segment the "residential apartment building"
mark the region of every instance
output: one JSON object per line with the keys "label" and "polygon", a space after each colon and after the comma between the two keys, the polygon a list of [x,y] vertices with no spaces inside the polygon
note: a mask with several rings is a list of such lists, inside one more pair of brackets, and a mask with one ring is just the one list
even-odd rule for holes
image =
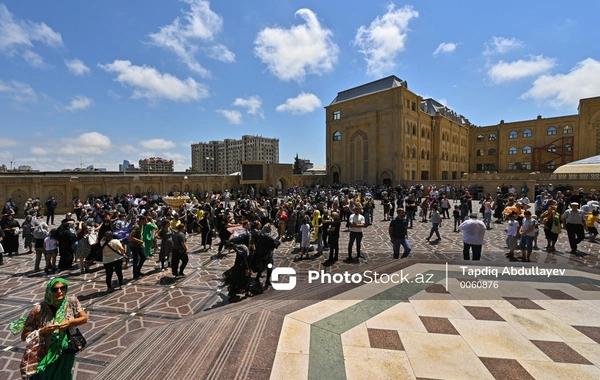
{"label": "residential apartment building", "polygon": [[464,117],[431,98],[425,99],[408,89],[407,83],[394,75],[340,92],[331,104],[326,107],[326,164],[330,182],[335,183],[397,183],[407,180],[441,180],[460,179],[465,172],[521,172],[525,177],[532,171],[551,172],[559,166],[573,161],[600,154],[600,97],[579,100],[578,114],[513,122],[501,121],[498,125],[481,127],[474,126]]}
{"label": "residential apartment building", "polygon": [[204,172],[210,174],[229,174],[241,171],[241,163],[244,161],[259,161],[267,163],[279,163],[279,139],[259,136],[244,135],[240,140],[230,139],[226,139],[222,141],[210,141],[206,143],[202,142],[191,145],[192,157],[192,167],[199,172]]}
{"label": "residential apartment building", "polygon": [[140,160],[139,161],[139,165],[140,171],[151,172],[174,172],[174,165],[173,160],[169,160],[158,157],[152,157]]}

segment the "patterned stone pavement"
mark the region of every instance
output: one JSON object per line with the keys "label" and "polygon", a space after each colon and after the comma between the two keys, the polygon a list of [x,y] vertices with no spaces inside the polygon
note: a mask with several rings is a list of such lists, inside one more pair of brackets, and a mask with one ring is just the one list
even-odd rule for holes
{"label": "patterned stone pavement", "polygon": [[[154,262],[147,261],[142,279],[132,282],[130,269],[125,271],[126,286],[120,291],[105,293],[104,270],[99,266],[90,273],[79,275],[77,269],[60,273],[71,282],[70,292],[78,296],[89,315],[89,322],[81,328],[89,342],[87,348],[78,355],[74,370],[75,378],[140,379],[222,378],[251,379],[291,377],[306,378],[364,378],[368,376],[404,378],[508,378],[502,374],[515,373],[509,378],[544,378],[543,373],[550,371],[558,378],[598,378],[600,361],[599,300],[600,280],[598,267],[599,243],[581,242],[579,255],[570,255],[565,232],[561,235],[556,252],[534,251],[531,263],[514,265],[570,270],[565,278],[537,283],[525,277],[499,280],[499,288],[482,293],[460,290],[460,281],[473,280],[472,276],[462,275],[456,265],[462,263],[462,245],[459,233],[453,233],[450,219],[441,226],[442,240],[436,244],[425,241],[430,224],[416,222],[409,235],[413,252],[408,260],[391,260],[391,243],[387,236],[388,222],[383,222],[377,208],[374,225],[365,229],[363,244],[365,259],[356,264],[337,263],[330,267],[323,267],[324,257],[295,261],[294,242],[284,242],[276,254],[275,266],[292,266],[297,272],[298,285],[292,292],[271,291],[230,305],[222,287],[221,274],[233,264],[233,256],[217,258],[215,249],[206,253],[199,250],[199,236],[189,235],[191,253],[186,278],[175,281],[169,273],[156,270]],[[24,344],[8,331],[8,323],[26,313],[40,300],[49,277],[33,273],[33,255],[22,254],[6,258],[0,271],[0,379],[17,379]],[[322,270],[326,273],[375,271],[390,274],[403,270],[433,274],[435,284],[387,286],[306,283],[308,270]],[[494,229],[487,232],[481,262],[476,265],[506,266],[503,225],[494,224]],[[348,234],[342,232],[340,258],[345,258]],[[451,265],[448,293],[443,273],[445,262]],[[440,362],[439,367],[427,365],[433,361]],[[447,353],[458,349],[462,356]],[[507,347],[493,346],[495,340]],[[544,246],[545,240],[540,236],[539,245]]]}

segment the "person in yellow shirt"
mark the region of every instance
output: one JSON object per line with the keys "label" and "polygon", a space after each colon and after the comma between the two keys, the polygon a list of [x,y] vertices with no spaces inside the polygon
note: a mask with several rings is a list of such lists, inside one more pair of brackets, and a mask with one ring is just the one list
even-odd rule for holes
{"label": "person in yellow shirt", "polygon": [[181,223],[180,219],[179,221],[179,216],[176,212],[171,221],[170,220],[171,227],[174,231],[178,231],[178,227]]}
{"label": "person in yellow shirt", "polygon": [[596,209],[591,213],[593,214],[588,215],[586,222],[586,227],[588,231],[590,234],[589,241],[591,242],[595,242],[595,239],[598,234],[597,227],[596,229],[595,223],[598,223],[599,221],[598,217],[599,213]]}

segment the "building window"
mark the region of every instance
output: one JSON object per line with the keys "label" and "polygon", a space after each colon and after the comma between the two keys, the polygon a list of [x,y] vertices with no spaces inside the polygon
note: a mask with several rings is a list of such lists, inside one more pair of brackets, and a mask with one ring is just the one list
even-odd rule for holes
{"label": "building window", "polygon": [[532,131],[530,129],[526,129],[523,133],[523,137],[525,138],[532,137]]}
{"label": "building window", "polygon": [[476,151],[476,155],[479,156],[484,156],[484,150],[482,149],[480,149]]}
{"label": "building window", "polygon": [[421,159],[425,159],[425,152],[423,149],[421,152]]}
{"label": "building window", "polygon": [[413,124],[412,133],[412,134],[416,136],[417,134],[416,124]]}
{"label": "building window", "polygon": [[483,142],[484,140],[484,135],[481,135],[481,134],[477,136],[477,142]]}
{"label": "building window", "polygon": [[414,147],[413,146],[412,153],[412,157],[413,159],[417,158],[416,148]]}
{"label": "building window", "polygon": [[476,169],[478,171],[496,171],[496,165],[494,164],[477,164]]}
{"label": "building window", "polygon": [[549,146],[548,144],[547,151],[551,153],[555,153],[557,150],[556,145],[554,144],[550,144]]}
{"label": "building window", "polygon": [[421,180],[429,180],[429,171],[422,171],[421,174]]}
{"label": "building window", "polygon": [[496,141],[497,139],[497,138],[496,134],[493,133],[489,135],[488,138],[489,141]]}
{"label": "building window", "polygon": [[422,130],[421,137],[424,138],[426,137],[426,133],[424,128],[422,128]]}
{"label": "building window", "polygon": [[570,144],[565,144],[564,147],[564,151],[569,152],[573,151],[572,150],[572,145]]}
{"label": "building window", "polygon": [[517,154],[517,148],[515,147],[510,147],[508,151],[509,156],[510,155],[514,155]]}
{"label": "building window", "polygon": [[413,102],[411,104],[411,109],[414,111],[416,111],[416,104],[417,103]]}
{"label": "building window", "polygon": [[495,156],[497,153],[496,149],[492,148],[490,150],[489,148],[488,155],[491,156]]}
{"label": "building window", "polygon": [[522,150],[522,153],[525,154],[531,154],[532,150],[530,146],[524,146]]}
{"label": "building window", "polygon": [[572,134],[573,132],[573,127],[570,125],[566,125],[563,129],[563,134]]}
{"label": "building window", "polygon": [[447,180],[448,178],[448,171],[442,171],[442,180]]}
{"label": "building window", "polygon": [[554,127],[549,127],[547,131],[547,135],[556,135],[557,133],[557,129]]}
{"label": "building window", "polygon": [[514,139],[518,138],[518,133],[515,131],[511,131],[509,134],[509,139]]}
{"label": "building window", "polygon": [[341,141],[341,133],[338,131],[334,133],[333,137],[333,141]]}
{"label": "building window", "polygon": [[529,162],[520,162],[516,163],[509,163],[508,166],[508,170],[516,171],[531,170],[531,163]]}
{"label": "building window", "polygon": [[341,117],[341,111],[337,110],[339,111],[334,111],[333,114],[333,120],[339,120]]}
{"label": "building window", "polygon": [[556,163],[555,161],[551,161],[547,163],[546,166],[547,169],[552,170],[556,169]]}

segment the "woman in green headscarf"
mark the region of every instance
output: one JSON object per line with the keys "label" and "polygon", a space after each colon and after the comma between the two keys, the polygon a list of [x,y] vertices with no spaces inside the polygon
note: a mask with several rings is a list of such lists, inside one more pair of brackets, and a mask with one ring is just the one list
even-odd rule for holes
{"label": "woman in green headscarf", "polygon": [[36,380],[41,379],[72,379],[72,369],[75,359],[75,354],[70,354],[63,352],[68,345],[66,332],[68,328],[71,333],[75,333],[76,327],[87,322],[88,316],[75,296],[67,296],[68,286],[68,281],[62,278],[55,278],[47,284],[43,303],[35,306],[28,316],[11,323],[10,328],[13,334],[21,333],[21,338],[24,342],[31,333],[36,332],[39,336],[41,345],[37,357],[37,373],[27,378]]}

